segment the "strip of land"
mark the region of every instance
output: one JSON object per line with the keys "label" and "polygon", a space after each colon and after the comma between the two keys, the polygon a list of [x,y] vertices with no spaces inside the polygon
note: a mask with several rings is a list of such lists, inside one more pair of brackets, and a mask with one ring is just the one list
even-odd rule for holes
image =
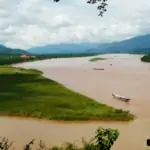
{"label": "strip of land", "polygon": [[88,61],[94,62],[102,60],[105,60],[105,58],[95,57],[93,58],[92,58]]}
{"label": "strip of land", "polygon": [[132,115],[127,111],[123,111],[119,109],[115,109],[113,108],[97,102],[89,98],[78,93],[72,91],[68,89],[54,81],[46,78],[41,75],[41,72],[32,69],[28,70],[23,69],[19,68],[15,68],[8,66],[0,66],[0,115],[28,116],[42,118],[57,120],[129,120],[133,119],[133,115]]}
{"label": "strip of land", "polygon": [[149,64],[150,60],[150,54],[146,55],[145,54],[142,58],[141,56],[141,61],[146,62],[148,62]]}

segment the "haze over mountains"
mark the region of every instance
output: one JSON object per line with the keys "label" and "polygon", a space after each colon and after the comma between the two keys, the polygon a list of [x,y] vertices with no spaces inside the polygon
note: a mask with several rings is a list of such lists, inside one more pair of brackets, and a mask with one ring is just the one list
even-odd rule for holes
{"label": "haze over mountains", "polygon": [[59,53],[84,53],[88,52],[89,49],[91,53],[92,52],[94,51],[91,51],[96,49],[98,44],[85,43],[73,44],[75,43],[70,44],[72,43],[64,43],[62,44],[52,44],[41,47],[32,48],[28,50],[30,52],[36,54],[36,53],[41,54],[45,53],[43,54]]}
{"label": "haze over mountains", "polygon": [[63,44],[50,44],[45,46],[32,48],[28,50],[14,49],[8,48],[2,45],[0,45],[0,54],[8,54],[12,55],[17,54],[30,54],[30,53],[35,55],[36,54],[47,54],[72,53],[96,53],[100,54],[107,53],[124,53],[143,54],[149,54],[150,52],[150,34],[148,34],[146,35],[138,36],[130,39],[117,42],[107,43],[102,44],[96,43],[85,43],[73,44],[69,43]]}
{"label": "haze over mountains", "polygon": [[36,54],[43,54],[60,53],[140,53],[138,54],[145,53],[150,53],[150,34],[146,34],[148,35],[138,36],[127,40],[116,42],[101,44],[95,43],[89,44],[91,43],[72,44],[54,44],[48,45],[41,47],[32,48],[28,50],[30,52]]}

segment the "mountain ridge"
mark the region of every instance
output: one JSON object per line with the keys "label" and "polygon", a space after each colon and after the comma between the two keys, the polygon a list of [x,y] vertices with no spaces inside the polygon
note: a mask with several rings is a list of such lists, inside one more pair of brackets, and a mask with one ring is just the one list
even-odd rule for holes
{"label": "mountain ridge", "polygon": [[29,52],[21,49],[15,49],[7,47],[1,44],[0,45],[0,55],[17,55],[30,54]]}
{"label": "mountain ridge", "polygon": [[72,44],[66,44],[68,43],[62,44],[50,44],[43,46],[29,49],[28,52],[30,52],[34,54],[43,54],[62,53],[99,53],[97,54],[104,53],[140,53],[138,54],[145,53],[150,53],[150,34],[145,34],[147,35],[142,35],[131,38],[126,40],[114,42],[108,43],[101,43],[103,44],[95,43],[90,43]]}
{"label": "mountain ridge", "polygon": [[103,44],[97,43],[65,43],[53,44],[49,44],[44,46],[38,47],[34,47],[30,49],[26,50],[9,48],[3,45],[0,45],[0,55],[20,55],[24,54],[31,55],[36,55],[40,54],[44,55],[51,54],[75,54],[84,53],[91,54],[95,53],[96,54],[115,53],[123,53],[142,54],[150,54],[150,34],[145,34],[147,35],[142,35],[138,36],[125,40],[115,42],[107,43],[101,43]]}

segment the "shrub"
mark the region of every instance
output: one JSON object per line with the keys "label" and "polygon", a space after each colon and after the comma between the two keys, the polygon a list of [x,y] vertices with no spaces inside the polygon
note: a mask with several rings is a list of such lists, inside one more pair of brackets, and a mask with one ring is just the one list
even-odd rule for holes
{"label": "shrub", "polygon": [[[88,142],[86,142],[83,138],[82,140],[83,146],[82,148],[78,148],[75,144],[70,143],[66,143],[66,144],[60,147],[56,146],[55,146],[49,149],[45,147],[47,146],[41,141],[40,140],[39,146],[40,147],[36,149],[39,150],[110,150],[110,149],[114,143],[117,139],[119,135],[119,134],[118,130],[107,128],[109,129],[105,129],[101,127],[97,129],[96,134],[94,138]],[[14,142],[10,142],[8,139],[4,138],[1,138],[0,141],[0,150],[9,150],[13,143]],[[26,144],[23,150],[32,150],[32,146],[34,143],[35,139],[33,139],[27,144]]]}

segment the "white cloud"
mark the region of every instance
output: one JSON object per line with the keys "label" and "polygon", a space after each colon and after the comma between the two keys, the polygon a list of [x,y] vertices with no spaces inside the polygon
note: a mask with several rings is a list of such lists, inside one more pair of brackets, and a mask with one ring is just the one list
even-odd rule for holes
{"label": "white cloud", "polygon": [[[63,14],[65,15],[60,14],[62,15],[57,15],[54,17],[55,18],[51,20],[52,27],[53,26],[58,28],[59,27],[66,27],[74,23],[72,21],[69,17],[70,16]],[[47,19],[47,18],[46,17],[46,19]]]}
{"label": "white cloud", "polygon": [[51,43],[68,42],[105,42],[125,39],[129,37],[146,33],[150,33],[150,27],[149,29],[150,22],[149,18],[150,12],[150,0],[141,1],[143,0],[108,0],[108,11],[105,13],[103,18],[97,16],[98,12],[96,9],[96,5],[90,5],[86,3],[86,0],[62,0],[58,3],[54,3],[53,0],[0,0],[0,42],[8,46],[14,47],[25,48],[29,48],[35,46],[43,45]]}

